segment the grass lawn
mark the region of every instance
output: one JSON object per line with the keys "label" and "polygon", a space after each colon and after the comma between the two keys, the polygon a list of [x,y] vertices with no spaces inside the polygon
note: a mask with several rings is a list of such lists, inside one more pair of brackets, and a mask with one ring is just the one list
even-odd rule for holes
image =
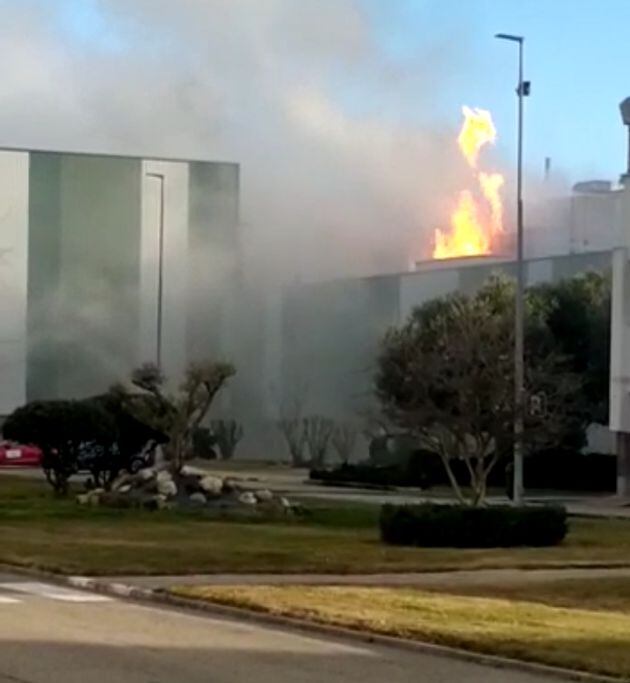
{"label": "grass lawn", "polygon": [[430,591],[465,596],[495,597],[505,599],[540,603],[551,606],[626,613],[630,615],[630,579],[621,577],[600,577],[589,579],[559,579],[513,584],[482,584],[453,586],[443,589],[429,589]]}
{"label": "grass lawn", "polygon": [[302,519],[266,521],[260,519],[229,521],[173,512],[149,513],[80,507],[72,500],[55,500],[44,482],[0,475],[0,562],[44,568],[61,572],[99,575],[246,572],[366,573],[510,567],[541,567],[575,565],[630,565],[630,521],[576,519],[571,521],[571,532],[563,545],[557,548],[476,550],[424,549],[389,547],[380,543],[376,526],[378,508],[369,504],[314,503],[310,515]]}
{"label": "grass lawn", "polygon": [[[447,595],[402,588],[294,587],[186,587],[172,590],[177,595],[248,608],[269,613],[286,615],[378,633],[408,638],[481,652],[615,676],[627,680],[630,675],[630,613],[559,607],[522,600]],[[626,587],[626,610],[629,604],[630,581]]]}

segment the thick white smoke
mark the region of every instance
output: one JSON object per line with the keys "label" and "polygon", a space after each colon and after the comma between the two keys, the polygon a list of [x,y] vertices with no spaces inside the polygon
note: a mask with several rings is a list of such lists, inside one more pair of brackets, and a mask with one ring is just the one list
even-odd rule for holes
{"label": "thick white smoke", "polygon": [[453,64],[428,41],[426,59],[392,60],[383,50],[361,0],[100,0],[22,0],[18,3],[0,0],[0,45],[7,65],[0,95],[0,145],[141,154],[237,161],[243,166],[243,244],[250,269],[268,270],[285,278],[314,278],[405,269],[409,261],[426,253],[433,229],[448,213],[448,203],[460,185],[461,163],[455,148],[452,129],[411,122],[397,111],[420,111],[423,121],[431,120],[434,104],[448,87]]}

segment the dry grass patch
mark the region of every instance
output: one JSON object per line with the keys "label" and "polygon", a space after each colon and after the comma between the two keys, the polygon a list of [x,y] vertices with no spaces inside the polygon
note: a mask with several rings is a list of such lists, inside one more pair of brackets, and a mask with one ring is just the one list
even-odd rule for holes
{"label": "dry grass patch", "polygon": [[553,606],[589,610],[617,612],[630,614],[630,577],[598,577],[594,578],[583,578],[525,581],[514,583],[500,583],[490,584],[476,583],[472,585],[450,586],[444,589],[430,588],[431,592],[445,593],[456,595],[503,598],[509,600],[533,602]]}
{"label": "dry grass patch", "polygon": [[483,653],[493,654],[624,678],[630,677],[630,614],[562,608],[529,602],[466,596],[441,595],[411,589],[391,588],[303,587],[184,587],[172,590],[180,596],[253,609],[272,614],[289,616],[361,630],[457,647]]}

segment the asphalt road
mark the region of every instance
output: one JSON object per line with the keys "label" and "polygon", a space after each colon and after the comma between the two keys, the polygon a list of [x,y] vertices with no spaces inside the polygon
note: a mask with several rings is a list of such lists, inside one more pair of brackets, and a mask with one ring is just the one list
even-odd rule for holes
{"label": "asphalt road", "polygon": [[440,657],[428,656],[391,649],[343,643],[250,624],[143,606],[0,574],[0,683],[185,683],[320,683],[450,683],[464,680],[468,683],[551,683],[554,679],[492,669]]}

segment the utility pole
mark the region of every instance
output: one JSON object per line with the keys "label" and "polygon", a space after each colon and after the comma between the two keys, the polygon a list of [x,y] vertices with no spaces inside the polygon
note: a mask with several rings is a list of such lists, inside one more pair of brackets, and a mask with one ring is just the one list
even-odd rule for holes
{"label": "utility pole", "polygon": [[524,377],[524,293],[525,287],[523,241],[524,225],[524,217],[522,191],[523,177],[523,129],[524,97],[529,95],[531,82],[523,80],[524,37],[508,34],[496,34],[496,38],[518,43],[518,85],[517,89],[518,103],[517,162],[517,229],[516,262],[517,279],[515,309],[514,378],[514,478],[513,495],[515,505],[523,505],[523,480],[525,396]]}

